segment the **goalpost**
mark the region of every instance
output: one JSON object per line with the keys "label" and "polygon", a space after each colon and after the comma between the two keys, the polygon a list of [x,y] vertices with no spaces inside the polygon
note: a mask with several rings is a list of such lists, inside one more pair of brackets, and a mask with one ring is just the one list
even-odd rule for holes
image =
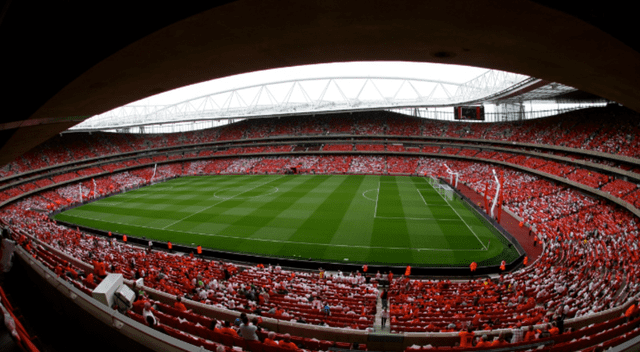
{"label": "goalpost", "polygon": [[448,201],[453,200],[453,192],[452,188],[448,185],[444,184],[441,184],[439,180],[432,175],[427,176],[426,178],[428,182],[433,188],[437,192],[446,200]]}
{"label": "goalpost", "polygon": [[449,185],[445,184],[441,184],[439,180],[432,175],[429,175],[428,179],[427,177],[428,182],[445,200],[449,201],[453,200],[454,196],[453,194],[454,192],[452,188]]}
{"label": "goalpost", "polygon": [[442,197],[448,201],[454,200],[453,199],[453,192],[452,188],[447,185],[442,184],[438,184],[435,189]]}

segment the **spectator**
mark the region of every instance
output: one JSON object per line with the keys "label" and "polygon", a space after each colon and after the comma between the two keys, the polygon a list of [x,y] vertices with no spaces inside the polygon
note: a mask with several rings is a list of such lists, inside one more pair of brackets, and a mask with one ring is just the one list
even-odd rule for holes
{"label": "spectator", "polygon": [[551,337],[551,335],[549,331],[550,325],[551,324],[545,324],[537,337],[541,339]]}
{"label": "spectator", "polygon": [[387,307],[384,307],[382,312],[381,315],[381,328],[384,329],[386,324],[386,322],[389,317],[389,313]]}
{"label": "spectator", "polygon": [[246,315],[242,317],[242,322],[239,328],[239,335],[243,338],[247,340],[259,340],[257,335],[256,333],[257,329],[258,329],[256,325],[250,324],[247,316]]}
{"label": "spectator", "polygon": [[231,324],[229,321],[225,321],[224,324],[224,325],[221,330],[222,333],[225,334],[233,336],[238,336],[238,334],[236,330],[232,328]]}
{"label": "spectator", "polygon": [[144,304],[144,308],[142,314],[143,317],[149,326],[154,326],[158,325],[158,321],[156,317],[154,316],[153,312],[153,308],[152,308],[150,303],[149,302],[145,302]]}
{"label": "spectator", "polygon": [[512,331],[512,336],[511,343],[517,343],[522,342],[524,338],[523,335],[523,330],[522,325],[519,321],[516,325],[516,328],[513,328]]}
{"label": "spectator", "polygon": [[492,342],[491,347],[503,347],[509,344],[505,339],[504,333],[502,331],[499,336],[496,340]]}
{"label": "spectator", "polygon": [[463,330],[459,332],[460,340],[460,347],[465,348],[473,347],[474,333],[472,330],[472,326],[468,326],[466,330],[463,329]]}
{"label": "spectator", "polygon": [[278,342],[274,340],[276,335],[275,332],[271,331],[270,331],[265,339],[263,343],[264,345],[275,346],[279,346]]}
{"label": "spectator", "polygon": [[384,308],[388,307],[388,292],[385,288],[381,293],[380,298],[382,306],[382,308]]}
{"label": "spectator", "polygon": [[640,299],[635,301],[634,302],[625,312],[624,315],[627,322],[631,320],[636,317],[636,316],[640,310],[639,306],[640,304]]}
{"label": "spectator", "polygon": [[535,340],[536,338],[536,333],[534,329],[533,325],[530,325],[528,330],[524,337],[524,341],[526,342]]}
{"label": "spectator", "polygon": [[187,311],[187,309],[185,305],[181,302],[182,300],[181,296],[176,296],[176,302],[174,302],[174,308],[175,308],[180,311],[185,312]]}
{"label": "spectator", "polygon": [[477,342],[476,347],[479,348],[489,347],[491,346],[491,342],[489,340],[488,335],[484,334],[481,338],[480,341]]}
{"label": "spectator", "polygon": [[295,350],[298,350],[298,346],[295,343],[291,342],[291,338],[290,334],[286,333],[283,338],[284,339],[279,342],[279,346],[283,348]]}
{"label": "spectator", "polygon": [[79,279],[78,278],[78,273],[71,267],[71,263],[67,261],[67,265],[65,269],[65,275],[75,280]]}
{"label": "spectator", "polygon": [[325,304],[323,308],[323,312],[325,316],[330,316],[331,314],[330,307],[328,303],[326,301]]}

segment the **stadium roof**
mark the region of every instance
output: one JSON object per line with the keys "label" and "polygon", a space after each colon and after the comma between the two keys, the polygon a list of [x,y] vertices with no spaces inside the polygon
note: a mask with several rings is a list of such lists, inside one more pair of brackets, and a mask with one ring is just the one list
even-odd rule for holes
{"label": "stadium roof", "polygon": [[[216,120],[234,120],[240,118],[253,118],[387,109],[448,107],[459,105],[518,103],[529,100],[552,100],[559,95],[575,91],[574,88],[514,73],[452,65],[391,62],[380,63],[368,62],[364,63],[339,63],[270,70],[270,75],[262,72],[241,75],[241,79],[231,80],[223,79],[178,89],[120,107],[90,118],[70,129],[76,131],[118,130],[143,126],[180,124],[186,129],[197,128],[198,123],[189,128],[186,123]],[[394,73],[400,71],[409,72],[413,77],[400,77],[369,75],[365,77],[353,75],[364,67],[367,73]],[[344,72],[352,75],[335,76],[305,77],[304,73],[330,74]],[[235,83],[235,87],[202,95],[204,91],[226,87]],[[161,102],[167,105],[141,105],[149,102]],[[432,78],[414,77],[419,75]]]}
{"label": "stadium roof", "polygon": [[631,2],[618,2],[596,7],[565,5],[549,1],[516,0],[507,2],[438,0],[430,1],[410,0],[399,2],[352,0],[293,1],[237,0],[200,3],[185,2],[161,4],[131,3],[126,7],[101,6],[100,11],[72,2],[42,2],[36,6],[23,2],[7,2],[0,12],[0,46],[5,54],[0,59],[3,70],[3,121],[0,132],[4,144],[0,150],[0,164],[4,164],[47,139],[92,116],[149,96],[187,85],[246,72],[324,62],[379,61],[433,62],[476,66],[520,73],[550,82],[558,82],[640,111],[639,69],[640,55]]}
{"label": "stadium roof", "polygon": [[[435,79],[372,76],[364,77],[351,76],[335,77],[297,78],[249,85],[198,96],[174,104],[157,106],[140,106],[134,103],[91,118],[70,129],[80,131],[114,129],[118,128],[173,123],[181,123],[195,121],[295,115],[334,112],[414,107],[452,106],[458,104],[476,104],[484,101],[489,97],[513,94],[525,87],[541,81],[522,75],[494,70],[484,70],[482,74],[465,82],[446,81]],[[276,77],[290,77],[287,69],[275,70]],[[437,70],[433,65],[417,65]],[[379,65],[381,69],[386,65]]]}

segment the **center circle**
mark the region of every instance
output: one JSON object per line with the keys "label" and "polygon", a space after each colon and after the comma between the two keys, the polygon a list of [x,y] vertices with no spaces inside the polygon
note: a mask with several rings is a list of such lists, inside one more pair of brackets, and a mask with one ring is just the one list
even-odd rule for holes
{"label": "center circle", "polygon": [[253,188],[240,187],[224,188],[219,190],[215,192],[213,196],[217,198],[225,200],[230,199],[235,199],[242,200],[255,198],[264,196],[272,194],[278,192],[279,188],[272,186],[264,185]]}

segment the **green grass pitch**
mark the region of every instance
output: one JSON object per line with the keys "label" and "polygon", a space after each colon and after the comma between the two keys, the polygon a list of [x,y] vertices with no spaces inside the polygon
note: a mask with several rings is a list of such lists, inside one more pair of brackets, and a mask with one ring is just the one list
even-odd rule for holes
{"label": "green grass pitch", "polygon": [[355,175],[227,175],[223,176],[196,176],[182,177],[113,196],[60,213],[54,219],[94,228],[157,240],[228,251],[249,253],[273,257],[300,258],[334,262],[424,266],[466,266],[473,260],[482,265],[498,264],[502,259],[511,260],[518,254],[504,245],[504,239],[486,226],[458,200],[447,201],[433,189],[425,178],[399,176]]}

